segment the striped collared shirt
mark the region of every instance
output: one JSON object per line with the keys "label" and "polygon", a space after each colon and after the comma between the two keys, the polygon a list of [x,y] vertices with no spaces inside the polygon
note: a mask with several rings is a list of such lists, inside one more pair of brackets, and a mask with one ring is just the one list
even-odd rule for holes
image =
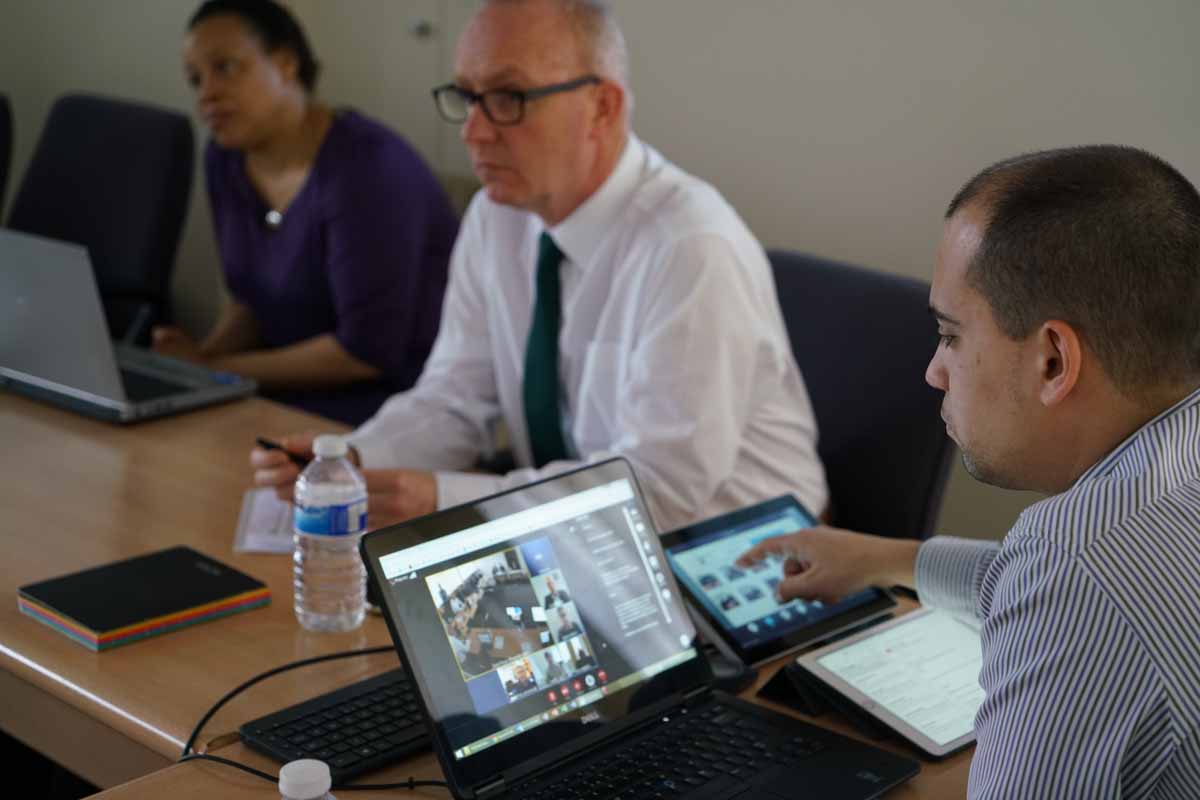
{"label": "striped collared shirt", "polygon": [[979,680],[987,696],[976,718],[977,745],[970,773],[969,798],[1001,798],[1200,798],[1200,389],[1149,422],[1081,476],[1069,490],[1026,508],[1001,544],[937,537],[922,545],[917,559],[917,589],[924,603],[974,615],[983,622],[983,666]]}

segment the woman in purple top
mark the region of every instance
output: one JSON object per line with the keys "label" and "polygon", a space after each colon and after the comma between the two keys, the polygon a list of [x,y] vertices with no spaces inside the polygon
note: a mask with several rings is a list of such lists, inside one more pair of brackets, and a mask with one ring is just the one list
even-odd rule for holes
{"label": "woman in purple top", "polygon": [[198,110],[212,132],[205,156],[207,185],[225,277],[232,297],[207,337],[198,344],[176,327],[157,328],[153,340],[157,350],[257,379],[265,395],[354,425],[365,420],[392,394],[415,383],[436,335],[457,220],[442,189],[420,157],[394,132],[351,110],[334,110],[312,98],[318,69],[297,21],[273,0],[208,0],[189,21],[184,58],[188,79],[196,91]]}

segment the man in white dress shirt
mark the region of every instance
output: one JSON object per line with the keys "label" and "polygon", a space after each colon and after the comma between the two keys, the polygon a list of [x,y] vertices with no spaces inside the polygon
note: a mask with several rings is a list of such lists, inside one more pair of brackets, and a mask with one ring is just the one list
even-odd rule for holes
{"label": "man in white dress shirt", "polygon": [[[349,438],[369,484],[372,523],[424,514],[614,455],[626,456],[638,474],[657,524],[664,530],[783,493],[793,493],[816,514],[827,509],[827,486],[816,451],[816,426],[805,386],[792,357],[765,252],[717,190],[674,166],[631,132],[626,45],[606,6],[593,0],[492,0],[475,15],[458,44],[455,82],[435,91],[439,113],[457,123],[483,188],[468,207],[454,251],[439,337],[416,387],[392,398]],[[279,452],[256,450],[251,454],[258,484],[275,486],[287,497],[298,470]],[[492,449],[494,423],[505,421],[518,469],[502,476],[466,472]],[[290,450],[307,452],[311,436],[285,438]]]}

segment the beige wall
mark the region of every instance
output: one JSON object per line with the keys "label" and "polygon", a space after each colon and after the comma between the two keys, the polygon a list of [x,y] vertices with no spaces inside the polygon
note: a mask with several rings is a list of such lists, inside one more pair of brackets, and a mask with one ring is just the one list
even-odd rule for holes
{"label": "beige wall", "polygon": [[[791,247],[928,280],[943,207],[960,183],[989,161],[1029,149],[1084,142],[1119,141],[1154,149],[1194,179],[1200,179],[1199,110],[1194,32],[1200,29],[1200,4],[1190,0],[1060,0],[1053,2],[1026,0],[748,0],[615,0],[631,47],[639,133],[681,165],[720,186],[768,247]],[[183,21],[197,3],[179,0],[0,0],[0,89],[12,96],[18,125],[14,172],[19,177],[53,96],[70,89],[104,91],[188,110],[191,103],[180,76],[178,46]],[[456,131],[435,121],[426,90],[451,75],[453,39],[475,3],[466,0],[293,0],[327,69],[324,88],[331,100],[356,106],[395,125],[442,171],[466,170]],[[203,194],[198,182],[179,260],[175,292],[183,324],[199,332],[209,324],[217,308],[219,280]],[[949,532],[985,535],[1001,533],[1031,496],[977,486],[959,468],[952,481],[942,523]],[[434,37],[417,40],[406,29],[417,18],[433,22]]]}
{"label": "beige wall", "polygon": [[[186,16],[194,4],[185,0],[86,2],[79,0],[0,0],[0,91],[9,94],[15,117],[15,143],[6,210],[9,205],[53,100],[66,91],[84,91],[106,93],[149,102],[187,112],[191,104],[180,66],[179,40]],[[220,284],[215,265],[215,252],[201,180],[194,182],[189,214],[181,242],[174,287],[180,318],[191,328],[209,325],[215,311]],[[198,148],[202,137],[197,129]]]}

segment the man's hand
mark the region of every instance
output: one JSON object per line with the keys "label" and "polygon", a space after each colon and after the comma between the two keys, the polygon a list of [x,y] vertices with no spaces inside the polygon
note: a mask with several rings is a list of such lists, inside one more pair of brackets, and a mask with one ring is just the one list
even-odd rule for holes
{"label": "man's hand", "polygon": [[183,330],[175,326],[155,326],[152,330],[152,348],[155,352],[179,359],[202,364],[206,359],[196,341]]}
{"label": "man's hand", "polygon": [[[433,473],[408,469],[363,469],[362,473],[367,485],[369,526],[374,529],[431,513],[437,508],[437,493],[436,480]],[[254,484],[261,488],[273,488],[281,501],[292,502],[295,483],[301,470],[284,452],[256,447],[251,450],[249,460],[254,472]],[[312,444],[319,432],[309,431],[283,437],[278,442],[289,452],[309,459],[313,458]],[[352,446],[347,456],[355,465],[362,467],[357,452]]]}
{"label": "man's hand", "polygon": [[912,587],[918,541],[891,539],[820,526],[791,534],[765,540],[738,558],[737,565],[746,567],[769,556],[783,559],[784,579],[776,589],[781,603],[799,598],[833,602],[871,586],[900,584]]}
{"label": "man's hand", "polygon": [[373,529],[383,527],[434,512],[437,508],[437,488],[435,476],[430,472],[407,469],[367,469],[362,471],[368,487],[368,507],[369,527]]}
{"label": "man's hand", "polygon": [[[249,462],[254,471],[254,482],[257,487],[274,489],[277,496],[282,501],[291,502],[293,498],[294,483],[302,470],[284,452],[256,447],[250,451]],[[287,451],[307,459],[313,459],[312,444],[318,433],[312,431],[284,436],[279,442]],[[352,459],[357,463],[355,452],[351,450]]]}

